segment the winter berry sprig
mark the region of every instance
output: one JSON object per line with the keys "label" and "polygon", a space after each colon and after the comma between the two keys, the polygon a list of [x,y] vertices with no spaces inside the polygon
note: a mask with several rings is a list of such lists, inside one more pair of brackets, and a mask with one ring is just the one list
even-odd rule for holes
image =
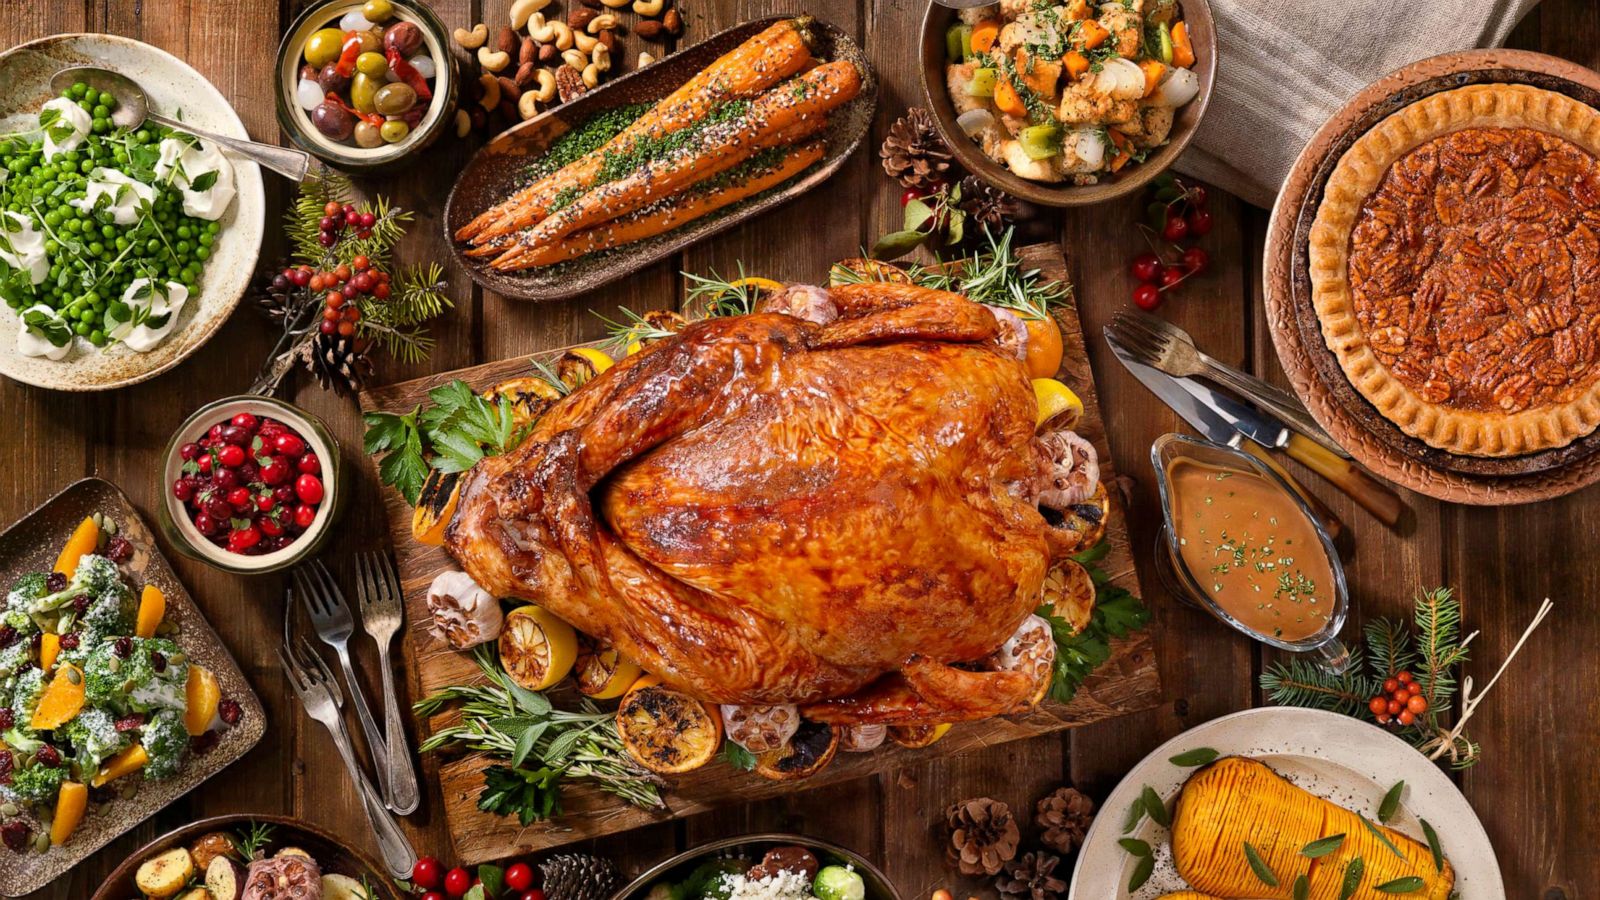
{"label": "winter berry sprig", "polygon": [[1207,208],[1208,193],[1204,186],[1184,182],[1167,172],[1157,179],[1147,210],[1147,221],[1139,225],[1151,250],[1134,258],[1129,271],[1137,282],[1132,295],[1133,302],[1143,310],[1154,311],[1184,280],[1208,271],[1211,263],[1209,252],[1192,242],[1210,233],[1213,227],[1212,215]]}

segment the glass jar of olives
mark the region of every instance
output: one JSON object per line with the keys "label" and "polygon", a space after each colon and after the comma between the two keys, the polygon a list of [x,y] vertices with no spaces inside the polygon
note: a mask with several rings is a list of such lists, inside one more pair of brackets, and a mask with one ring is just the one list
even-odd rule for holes
{"label": "glass jar of olives", "polygon": [[307,9],[290,26],[279,49],[277,106],[280,123],[298,145],[338,168],[362,173],[391,167],[427,145],[450,126],[456,92],[456,69],[448,48],[447,30],[425,3],[415,0],[330,0]]}

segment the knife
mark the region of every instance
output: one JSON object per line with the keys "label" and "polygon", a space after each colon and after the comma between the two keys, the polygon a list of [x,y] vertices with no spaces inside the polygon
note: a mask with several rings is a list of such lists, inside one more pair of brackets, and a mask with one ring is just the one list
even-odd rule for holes
{"label": "knife", "polygon": [[1107,341],[1117,358],[1131,374],[1205,438],[1214,442],[1249,454],[1280,477],[1315,513],[1332,539],[1337,539],[1343,530],[1343,525],[1330,509],[1302,486],[1258,443],[1245,439],[1244,434],[1221,415],[1181,388],[1178,380],[1156,369],[1138,362],[1108,334]]}
{"label": "knife", "polygon": [[1395,527],[1404,511],[1403,501],[1393,490],[1350,462],[1335,455],[1320,445],[1288,428],[1283,422],[1230,396],[1187,378],[1173,378],[1179,387],[1222,418],[1246,437],[1266,447],[1283,451],[1337,487],[1387,526]]}

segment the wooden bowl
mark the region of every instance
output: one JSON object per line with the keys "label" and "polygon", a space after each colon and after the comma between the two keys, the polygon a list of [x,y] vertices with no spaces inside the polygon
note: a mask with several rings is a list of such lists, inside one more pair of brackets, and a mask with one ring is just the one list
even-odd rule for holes
{"label": "wooden bowl", "polygon": [[1079,207],[1110,201],[1136,192],[1172,165],[1195,135],[1212,93],[1217,59],[1216,33],[1208,0],[1180,0],[1183,17],[1188,24],[1197,59],[1194,70],[1200,79],[1199,95],[1178,110],[1167,144],[1142,163],[1132,165],[1091,185],[1055,185],[1023,179],[989,157],[956,125],[956,112],[945,87],[946,30],[959,19],[957,11],[930,1],[923,20],[921,39],[921,78],[927,105],[946,144],[963,167],[984,182],[1007,193],[1041,205],[1053,207]]}
{"label": "wooden bowl", "polygon": [[654,884],[683,879],[700,863],[721,857],[747,856],[757,860],[773,847],[796,845],[811,850],[824,865],[847,864],[861,874],[866,884],[866,900],[902,900],[902,896],[885,875],[869,861],[855,852],[829,842],[794,834],[768,833],[727,838],[709,843],[676,855],[648,870],[612,896],[611,900],[644,900]]}
{"label": "wooden bowl", "polygon": [[466,246],[454,239],[455,231],[526,183],[523,173],[555,140],[597,114],[616,107],[662,99],[716,59],[787,16],[770,16],[737,25],[642,69],[612,81],[500,133],[475,155],[452,187],[442,219],[445,237],[456,259],[474,281],[486,289],[511,298],[540,301],[569,297],[610,283],[800,195],[830,177],[859,146],[870,129],[876,104],[877,84],[864,50],[837,27],[818,20],[811,24],[818,59],[851,61],[863,72],[860,95],[833,112],[822,135],[828,147],[822,159],[799,176],[761,194],[657,236],[548,267],[508,272],[492,269],[489,258],[467,257]]}
{"label": "wooden bowl", "polygon": [[1474,50],[1446,54],[1414,63],[1381,78],[1355,96],[1313,136],[1297,160],[1273,208],[1264,255],[1264,285],[1268,326],[1281,362],[1296,393],[1327,432],[1371,471],[1400,485],[1446,501],[1485,505],[1509,505],[1561,496],[1600,480],[1600,430],[1562,447],[1516,457],[1494,458],[1448,454],[1404,433],[1356,391],[1325,344],[1311,298],[1308,251],[1310,229],[1320,205],[1326,180],[1346,150],[1376,123],[1401,108],[1437,92],[1480,83],[1520,83],[1567,94],[1585,103],[1600,106],[1600,75],[1569,62],[1538,53],[1508,50]]}
{"label": "wooden bowl", "polygon": [[363,852],[346,844],[336,836],[317,827],[284,816],[231,814],[204,819],[181,827],[151,841],[126,858],[97,889],[90,900],[123,900],[141,895],[134,884],[134,875],[140,863],[164,851],[179,846],[186,846],[205,834],[220,831],[231,835],[256,824],[270,825],[274,830],[266,845],[268,855],[287,847],[298,847],[308,852],[326,874],[342,874],[360,879],[364,875],[377,893],[375,900],[403,900],[406,896],[385,873],[384,868]]}

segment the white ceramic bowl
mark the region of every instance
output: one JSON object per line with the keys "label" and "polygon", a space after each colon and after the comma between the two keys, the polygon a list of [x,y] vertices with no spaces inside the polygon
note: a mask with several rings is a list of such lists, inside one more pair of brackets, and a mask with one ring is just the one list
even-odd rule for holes
{"label": "white ceramic bowl", "polygon": [[[183,309],[177,330],[148,353],[138,353],[121,346],[98,350],[80,339],[69,356],[59,362],[17,354],[14,339],[20,324],[15,310],[0,302],[0,374],[28,384],[56,390],[91,391],[111,389],[143,381],[177,365],[206,342],[232,313],[248,286],[257,261],[264,231],[265,196],[258,166],[230,153],[236,177],[237,196],[221,221],[222,230],[205,267],[197,298]],[[34,127],[39,107],[54,96],[48,81],[57,70],[74,65],[95,65],[125,74],[141,84],[154,109],[171,115],[181,109],[183,120],[203,129],[248,140],[242,121],[220,92],[198,72],[168,52],[126,37],[102,34],[66,34],[24,43],[0,55],[0,133]]]}

